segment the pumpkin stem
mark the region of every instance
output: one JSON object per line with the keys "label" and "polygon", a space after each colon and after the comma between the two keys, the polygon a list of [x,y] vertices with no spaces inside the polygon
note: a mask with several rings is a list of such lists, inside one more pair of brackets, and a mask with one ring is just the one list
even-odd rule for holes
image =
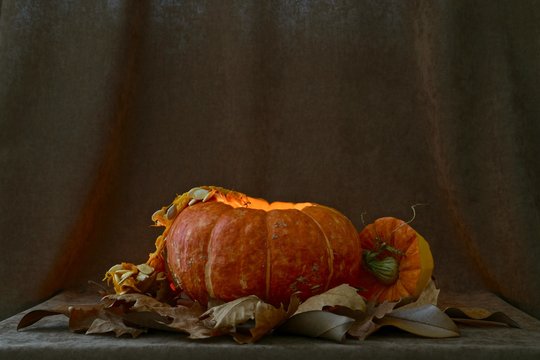
{"label": "pumpkin stem", "polygon": [[422,203],[418,203],[411,206],[411,211],[412,209],[413,214],[412,218],[405,222],[403,222],[396,228],[392,231],[392,233],[396,232],[398,230],[402,227],[411,223],[415,220],[416,216],[416,209],[414,209],[418,206],[425,206],[429,204]]}
{"label": "pumpkin stem", "polygon": [[366,250],[363,254],[364,263],[369,271],[382,283],[386,285],[390,285],[396,282],[399,276],[399,264],[397,260],[392,256],[388,256],[382,259],[377,258],[381,251],[374,251]]}

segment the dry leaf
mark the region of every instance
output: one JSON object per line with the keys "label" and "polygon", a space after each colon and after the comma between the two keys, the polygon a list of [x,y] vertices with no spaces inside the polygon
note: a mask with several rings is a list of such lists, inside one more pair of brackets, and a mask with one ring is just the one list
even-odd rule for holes
{"label": "dry leaf", "polygon": [[222,335],[225,333],[223,332],[214,330],[211,325],[200,319],[205,310],[197,303],[195,303],[189,307],[181,306],[171,307],[167,315],[167,316],[173,320],[169,323],[165,324],[170,330],[180,332],[188,333],[190,338],[195,339],[199,339]]}
{"label": "dry leaf", "polygon": [[342,343],[348,330],[355,320],[349,317],[344,316],[325,311],[318,310],[314,310],[295,314],[279,328],[280,332],[284,332],[290,334],[321,338],[322,338]]}
{"label": "dry leaf", "polygon": [[235,340],[240,343],[252,343],[257,341],[281,325],[296,312],[300,303],[299,298],[295,295],[291,296],[287,312],[283,307],[277,308],[261,301],[256,304],[254,316],[255,324],[250,330],[250,336],[238,333],[233,335]]}
{"label": "dry leaf", "polygon": [[386,301],[382,303],[377,305],[373,302],[369,302],[366,306],[366,310],[364,318],[359,319],[353,323],[348,331],[348,335],[356,338],[360,340],[363,340],[376,331],[382,326],[377,324],[372,320],[377,319],[381,319],[387,314],[391,312],[397,304],[397,302],[388,302]]}
{"label": "dry leaf", "polygon": [[244,323],[249,320],[254,318],[256,305],[261,301],[257,296],[251,295],[252,296],[243,297],[211,308],[202,315],[201,317],[210,316],[214,323],[214,328],[233,328],[240,324]]}
{"label": "dry leaf", "polygon": [[117,338],[125,334],[129,334],[134,338],[138,337],[140,334],[146,332],[146,330],[132,327],[128,326],[125,324],[121,315],[109,310],[103,310],[99,315],[92,323],[88,330],[87,329],[86,334],[97,334],[101,333],[114,332]]}
{"label": "dry leaf", "polygon": [[96,305],[76,306],[69,306],[69,329],[74,332],[86,332],[91,326],[95,319],[99,318],[100,314],[104,311],[104,304],[94,304]]}
{"label": "dry leaf", "polygon": [[422,305],[422,306],[410,308],[398,308],[375,322],[380,326],[390,325],[420,336],[435,338],[442,338],[459,336],[459,331],[456,325],[447,315],[434,305]]}
{"label": "dry leaf", "polygon": [[437,305],[438,297],[441,289],[437,289],[433,280],[430,280],[424,289],[419,296],[414,302],[406,304],[400,307],[400,309],[419,307],[425,305]]}
{"label": "dry leaf", "polygon": [[[285,332],[312,337],[318,337],[327,339],[338,342],[342,342],[347,331],[355,319],[363,318],[365,309],[365,300],[358,294],[356,289],[346,284],[342,284],[323,293],[309,298],[299,306],[293,317],[289,319],[282,329]],[[321,328],[313,327],[312,324],[318,321],[322,321]],[[321,314],[322,311],[332,313],[337,316]],[[308,313],[310,315],[298,316],[304,313]]]}
{"label": "dry leaf", "polygon": [[493,312],[486,309],[475,307],[448,307],[443,311],[455,321],[469,325],[484,326],[505,326],[517,328],[521,326],[501,311]]}
{"label": "dry leaf", "polygon": [[180,305],[174,306],[159,301],[150,296],[135,293],[131,294],[113,295],[103,298],[106,300],[113,300],[112,306],[118,306],[123,303],[128,305],[128,311],[122,315],[122,318],[128,322],[144,328],[188,333],[190,338],[197,339],[220,335],[223,333],[213,330],[211,325],[206,326],[203,321],[199,319],[205,310],[197,303],[193,303],[189,307]]}
{"label": "dry leaf", "polygon": [[122,318],[125,324],[129,326],[133,325],[140,328],[153,329],[167,331],[172,330],[166,325],[172,321],[167,317],[162,316],[154,312],[146,311],[140,312],[129,312],[122,314]]}
{"label": "dry leaf", "polygon": [[111,305],[109,306],[114,306],[115,301],[121,301],[130,304],[130,309],[133,311],[152,311],[155,309],[164,308],[170,308],[170,305],[159,301],[152,297],[143,294],[135,293],[128,293],[126,294],[118,294],[108,295],[103,298],[103,301],[112,300]]}
{"label": "dry leaf", "polygon": [[45,317],[57,315],[62,315],[69,316],[68,306],[66,304],[62,309],[54,310],[40,310],[42,309],[31,311],[24,315],[22,319],[18,322],[17,330],[23,329],[37,322]]}
{"label": "dry leaf", "polygon": [[299,307],[296,314],[316,310],[322,310],[326,307],[330,307],[339,306],[347,308],[353,311],[365,311],[366,306],[363,298],[358,294],[356,289],[346,284],[343,284],[327,291],[321,294],[310,297],[303,303]]}

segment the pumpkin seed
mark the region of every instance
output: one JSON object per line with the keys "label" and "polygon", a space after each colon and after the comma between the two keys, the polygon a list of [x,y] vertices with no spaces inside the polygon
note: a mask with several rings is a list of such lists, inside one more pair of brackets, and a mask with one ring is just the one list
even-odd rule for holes
{"label": "pumpkin seed", "polygon": [[151,266],[147,264],[144,263],[142,264],[137,265],[137,268],[142,274],[149,275],[154,271],[154,268]]}
{"label": "pumpkin seed", "polygon": [[209,191],[201,188],[194,188],[188,192],[188,196],[193,199],[202,200],[208,195]]}
{"label": "pumpkin seed", "polygon": [[118,271],[123,269],[122,265],[121,264],[117,264],[113,266],[106,272],[109,273],[114,273]]}
{"label": "pumpkin seed", "polygon": [[136,278],[139,282],[141,282],[147,279],[149,276],[145,274],[141,273],[139,273]]}
{"label": "pumpkin seed", "polygon": [[132,271],[126,271],[121,277],[119,281],[118,280],[118,285],[119,285],[129,278],[130,276],[134,274],[134,272]]}
{"label": "pumpkin seed", "polygon": [[177,214],[177,209],[175,204],[172,204],[167,210],[166,215],[166,219],[170,220],[174,219],[174,218]]}
{"label": "pumpkin seed", "polygon": [[188,206],[191,206],[197,203],[199,200],[195,198],[194,198],[189,201]]}
{"label": "pumpkin seed", "polygon": [[153,213],[152,218],[151,216],[152,221],[157,222],[158,220],[162,220],[165,214],[163,209],[160,209]]}
{"label": "pumpkin seed", "polygon": [[216,191],[214,188],[213,190],[212,190],[206,195],[202,201],[203,202],[207,202],[209,200],[215,195]]}
{"label": "pumpkin seed", "polygon": [[156,277],[156,280],[161,281],[161,280],[165,280],[166,278],[165,274],[163,273],[165,272],[159,272]]}

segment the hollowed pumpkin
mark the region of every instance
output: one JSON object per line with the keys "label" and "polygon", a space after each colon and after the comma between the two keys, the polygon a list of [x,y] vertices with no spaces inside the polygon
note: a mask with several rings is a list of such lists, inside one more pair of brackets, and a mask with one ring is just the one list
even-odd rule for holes
{"label": "hollowed pumpkin", "polygon": [[[300,297],[304,299],[346,282],[354,287],[358,282],[362,253],[357,231],[349,219],[335,209],[312,203],[293,203],[275,202],[270,204],[264,200],[253,198],[241,193],[211,186],[202,186],[177,197],[170,206],[163,208],[154,214],[153,219],[157,225],[165,226],[164,232],[156,241],[156,251],[150,255],[147,265],[169,274],[171,281],[193,299],[205,304],[211,298],[229,301],[246,295],[255,295],[267,302],[276,305],[288,302],[292,293],[299,292]],[[113,279],[117,293],[137,287],[136,281],[118,283],[119,276],[108,275]]]}
{"label": "hollowed pumpkin", "polygon": [[363,249],[363,265],[361,266],[359,279],[361,288],[360,294],[369,300],[373,300],[377,302],[390,301],[397,301],[404,298],[416,298],[427,285],[431,277],[434,265],[433,258],[427,241],[409,225],[403,221],[392,217],[384,217],[377,220],[372,224],[367,225],[359,234],[361,245]]}

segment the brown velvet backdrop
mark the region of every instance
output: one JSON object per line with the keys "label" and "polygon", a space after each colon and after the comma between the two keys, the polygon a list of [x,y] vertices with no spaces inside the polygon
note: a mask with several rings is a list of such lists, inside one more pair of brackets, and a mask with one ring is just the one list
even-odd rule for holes
{"label": "brown velvet backdrop", "polygon": [[149,227],[152,212],[195,185],[215,184],[273,200],[313,201],[339,208],[360,228],[362,211],[370,221],[385,214],[410,219],[412,203],[428,203],[418,209],[414,227],[430,241],[436,262],[436,275],[443,290],[490,290],[539,318],[540,314],[540,162],[538,156],[540,149],[540,7],[536,1],[497,2],[441,1],[66,1],[4,0],[0,2],[0,168],[1,318],[46,298],[59,289],[85,284],[88,279],[98,280],[109,266],[123,260],[144,262],[159,230]]}

